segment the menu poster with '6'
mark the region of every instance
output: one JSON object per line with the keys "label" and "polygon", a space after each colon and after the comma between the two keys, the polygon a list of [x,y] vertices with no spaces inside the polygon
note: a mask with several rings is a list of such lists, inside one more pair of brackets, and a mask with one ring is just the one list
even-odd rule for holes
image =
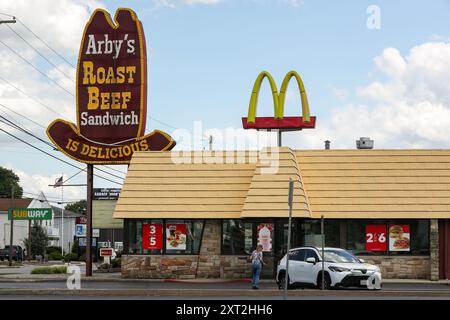
{"label": "menu poster with '6'", "polygon": [[377,251],[378,252],[387,251],[387,237],[386,232],[387,230],[386,225],[366,225],[366,231],[365,229],[366,237],[366,251],[371,252]]}

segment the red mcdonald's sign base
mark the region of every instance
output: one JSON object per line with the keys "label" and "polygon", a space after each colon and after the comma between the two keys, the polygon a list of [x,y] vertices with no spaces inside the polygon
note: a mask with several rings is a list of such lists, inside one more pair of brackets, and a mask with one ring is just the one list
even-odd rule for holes
{"label": "red mcdonald's sign base", "polygon": [[255,117],[255,123],[248,123],[247,117],[242,117],[243,128],[246,129],[268,130],[273,129],[278,129],[286,131],[292,130],[313,129],[315,128],[316,121],[316,117],[312,116],[310,118],[310,122],[304,122],[302,117],[284,117],[281,119],[276,119],[273,117]]}

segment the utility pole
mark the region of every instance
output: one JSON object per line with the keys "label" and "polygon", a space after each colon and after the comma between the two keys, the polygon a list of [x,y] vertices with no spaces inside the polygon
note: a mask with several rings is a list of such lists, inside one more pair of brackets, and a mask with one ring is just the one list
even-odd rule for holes
{"label": "utility pole", "polygon": [[27,250],[28,254],[27,255],[28,261],[31,261],[31,234],[32,222],[33,221],[29,220],[28,227],[29,228],[28,233],[28,246]]}
{"label": "utility pole", "polygon": [[14,210],[14,186],[12,183],[11,188],[11,214],[10,233],[10,239],[9,258],[9,266],[12,266],[13,245],[13,234]]}

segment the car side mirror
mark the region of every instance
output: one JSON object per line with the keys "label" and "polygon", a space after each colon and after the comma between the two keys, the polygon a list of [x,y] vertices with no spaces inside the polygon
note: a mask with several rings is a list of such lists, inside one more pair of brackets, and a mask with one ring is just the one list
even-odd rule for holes
{"label": "car side mirror", "polygon": [[312,263],[315,264],[316,263],[316,259],[314,257],[310,257],[306,259],[307,264],[308,263]]}
{"label": "car side mirror", "polygon": [[367,262],[363,259],[360,259],[358,260],[362,263],[363,263]]}

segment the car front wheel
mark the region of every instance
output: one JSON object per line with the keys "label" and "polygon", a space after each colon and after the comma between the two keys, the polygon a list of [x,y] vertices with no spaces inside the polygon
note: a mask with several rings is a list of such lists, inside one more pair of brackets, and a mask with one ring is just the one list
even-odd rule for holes
{"label": "car front wheel", "polygon": [[[278,278],[279,282],[278,283],[279,290],[284,290],[286,285],[286,279],[285,274],[280,274]],[[291,289],[292,286],[289,284],[290,280],[288,277],[288,286],[287,288],[288,290]]]}
{"label": "car front wheel", "polygon": [[331,287],[331,281],[330,276],[326,273],[325,272],[324,280],[322,281],[322,275],[320,272],[318,276],[317,287],[318,289],[322,289],[322,283],[323,281],[324,282],[323,285],[324,289],[329,290]]}

